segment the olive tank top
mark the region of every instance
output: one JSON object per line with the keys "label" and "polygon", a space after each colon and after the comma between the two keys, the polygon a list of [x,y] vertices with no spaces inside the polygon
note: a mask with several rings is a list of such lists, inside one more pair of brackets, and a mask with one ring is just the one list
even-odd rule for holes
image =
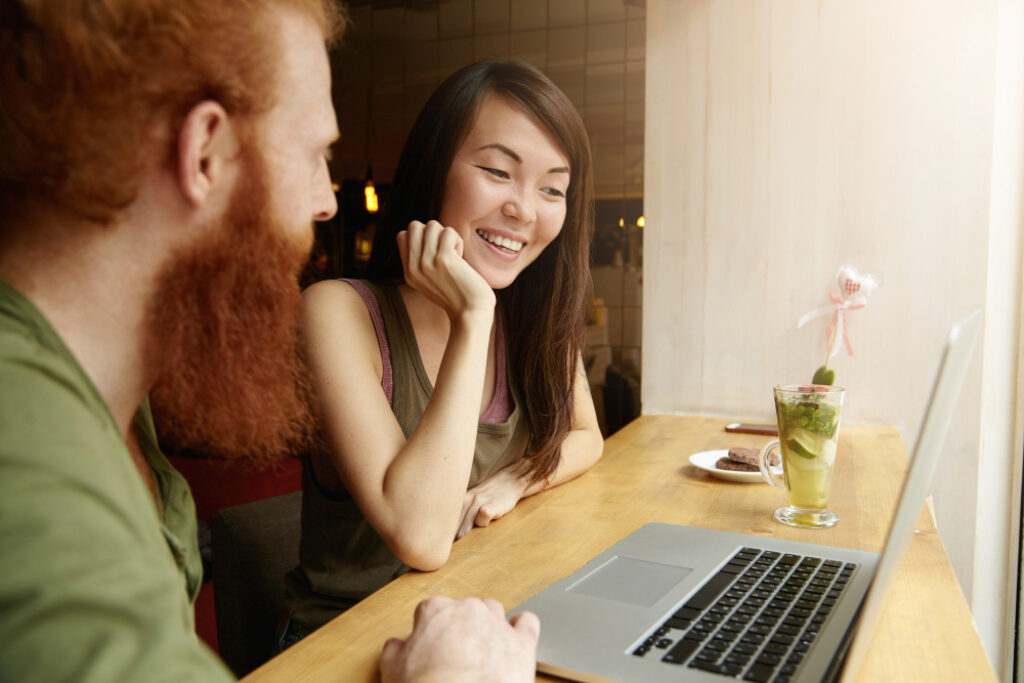
{"label": "olive tank top", "polygon": [[[365,518],[349,494],[335,495],[319,484],[307,458],[303,470],[303,492],[299,565],[286,575],[291,627],[310,632],[409,569],[391,551]],[[375,301],[367,301],[372,319],[375,315],[373,302],[379,306],[380,317],[375,321],[382,353],[390,355],[390,378],[387,372],[387,357],[381,358],[385,366],[385,384],[391,380],[390,402],[393,412],[406,438],[411,436],[427,405],[433,389],[422,362],[412,325],[398,287],[360,281],[349,283],[366,297],[367,289]],[[506,362],[496,369],[496,377],[504,376],[512,398],[511,413],[501,422],[479,421],[473,462],[467,489],[485,480],[504,467],[522,458],[527,442],[527,429],[519,408],[518,382],[508,374]],[[498,331],[508,349],[507,335],[499,325]],[[489,418],[494,411],[488,408],[483,418]],[[496,393],[501,389],[496,380]],[[503,354],[496,353],[499,362]]]}

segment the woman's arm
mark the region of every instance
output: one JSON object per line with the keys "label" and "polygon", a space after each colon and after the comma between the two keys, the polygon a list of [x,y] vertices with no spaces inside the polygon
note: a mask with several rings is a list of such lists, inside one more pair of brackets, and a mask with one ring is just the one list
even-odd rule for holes
{"label": "woman's arm", "polygon": [[305,292],[303,318],[305,338],[332,464],[367,520],[403,562],[417,569],[434,570],[446,561],[457,529],[475,447],[476,431],[494,310],[494,294],[483,280],[461,257],[461,242],[455,232],[434,223],[413,225],[399,239],[408,282],[444,308],[450,319],[450,333],[430,401],[416,429],[407,442],[380,386],[382,370],[378,342],[365,305],[353,288],[339,281],[319,283]]}
{"label": "woman's arm", "polygon": [[459,539],[475,526],[487,526],[490,522],[507,514],[521,499],[546,489],[572,480],[590,468],[600,459],[603,449],[603,439],[598,424],[592,396],[582,359],[579,363],[574,385],[574,400],[571,430],[562,443],[561,458],[555,471],[550,478],[531,483],[529,473],[523,472],[519,463],[515,463],[500,470],[492,477],[466,492],[458,535]]}

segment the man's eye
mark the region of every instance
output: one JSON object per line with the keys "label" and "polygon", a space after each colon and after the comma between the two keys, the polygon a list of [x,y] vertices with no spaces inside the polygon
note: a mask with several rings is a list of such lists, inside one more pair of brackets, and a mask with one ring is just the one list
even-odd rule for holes
{"label": "man's eye", "polygon": [[510,176],[507,172],[500,169],[493,168],[482,166],[476,166],[480,169],[496,177],[509,180]]}

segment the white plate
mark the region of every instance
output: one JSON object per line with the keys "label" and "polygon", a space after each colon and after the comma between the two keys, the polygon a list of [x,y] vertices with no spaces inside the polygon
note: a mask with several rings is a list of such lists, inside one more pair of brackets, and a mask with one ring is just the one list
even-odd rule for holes
{"label": "white plate", "polygon": [[[724,480],[747,483],[766,483],[759,471],[749,472],[718,469],[715,464],[720,458],[728,456],[728,449],[698,452],[689,456],[689,462],[695,466],[709,473],[713,476]],[[773,472],[778,475],[782,474],[781,466],[771,468]]]}

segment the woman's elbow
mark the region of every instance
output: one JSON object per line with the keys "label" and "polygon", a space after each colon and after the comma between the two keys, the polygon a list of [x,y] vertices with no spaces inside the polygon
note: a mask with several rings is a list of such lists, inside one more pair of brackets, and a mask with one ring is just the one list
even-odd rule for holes
{"label": "woman's elbow", "polygon": [[591,455],[589,466],[592,466],[600,460],[603,454],[604,440],[599,430],[595,430],[589,434],[589,440],[590,442],[588,450]]}
{"label": "woman's elbow", "polygon": [[454,538],[446,540],[425,538],[429,535],[411,530],[397,532],[388,544],[396,556],[405,564],[413,569],[427,572],[437,570],[445,564],[449,556]]}

